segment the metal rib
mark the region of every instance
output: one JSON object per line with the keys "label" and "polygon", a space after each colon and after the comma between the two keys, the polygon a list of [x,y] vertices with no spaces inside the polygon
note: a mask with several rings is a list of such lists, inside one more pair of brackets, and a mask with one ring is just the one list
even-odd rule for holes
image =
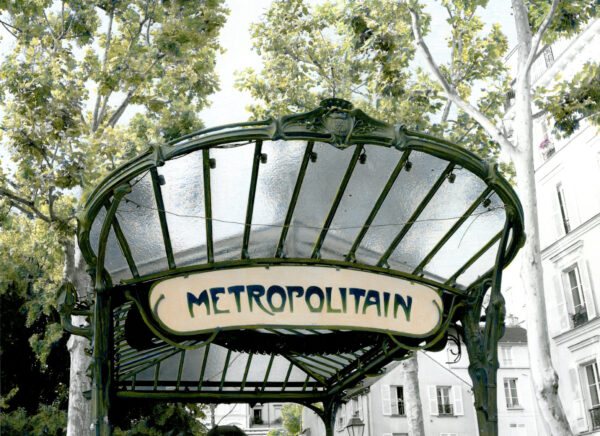
{"label": "metal rib", "polygon": [[311,258],[320,258],[320,250],[339,205],[342,199],[345,190],[357,163],[360,155],[364,148],[362,144],[356,146],[352,157],[341,182],[331,207],[326,218],[322,228],[313,248]]}
{"label": "metal rib", "polygon": [[162,193],[160,186],[158,172],[156,166],[150,169],[152,182],[160,223],[169,269],[175,269],[176,267],[174,259],[168,227]]}
{"label": "metal rib", "polygon": [[392,242],[384,254],[382,255],[377,264],[378,268],[382,266],[387,262],[387,260],[410,229],[414,223],[446,179],[449,173],[451,172],[455,165],[454,163],[450,163],[437,179],[435,183],[420,203],[415,211]]}
{"label": "metal rib", "polygon": [[410,150],[406,150],[401,157],[398,163],[390,176],[379,197],[354,242],[349,252],[346,256],[345,261],[353,261],[357,249],[370,227],[382,205],[409,157]]}
{"label": "metal rib", "polygon": [[501,230],[485,245],[474,255],[445,282],[445,284],[449,284],[454,283],[459,276],[463,273],[478,259],[498,241],[501,237],[503,232]]}
{"label": "metal rib", "polygon": [[[124,234],[115,214],[112,221],[112,226],[116,237],[118,241],[122,252],[127,262],[129,268],[134,278],[139,278],[139,273],[131,252],[129,245]],[[108,212],[109,209],[109,205],[105,203],[105,207]]]}
{"label": "metal rib", "polygon": [[283,255],[283,249],[289,228],[293,215],[297,201],[300,192],[307,167],[314,145],[314,141],[309,141],[305,150],[303,158],[294,189],[287,212],[283,227],[278,244],[275,255],[278,258]]}
{"label": "metal rib", "polygon": [[249,190],[247,209],[244,232],[242,244],[241,257],[243,259],[249,259],[248,249],[254,205],[257,181],[261,156],[262,142],[263,141],[257,140],[255,146],[251,179]]}
{"label": "metal rib", "polygon": [[463,214],[460,218],[427,255],[415,269],[412,274],[418,275],[429,262],[454,234],[471,215],[474,211],[484,200],[492,190],[492,188],[488,186],[482,193]]}
{"label": "metal rib", "polygon": [[210,171],[210,164],[209,149],[202,149],[203,163],[203,180],[204,194],[205,216],[206,239],[207,259],[207,263],[213,263],[214,261],[213,243],[212,224],[212,205],[211,194]]}

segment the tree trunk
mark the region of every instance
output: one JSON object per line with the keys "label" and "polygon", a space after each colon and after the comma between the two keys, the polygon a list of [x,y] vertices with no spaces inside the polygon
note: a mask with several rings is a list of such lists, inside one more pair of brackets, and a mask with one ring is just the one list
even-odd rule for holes
{"label": "tree trunk", "polygon": [[418,370],[418,361],[416,351],[412,356],[404,360],[403,364],[405,375],[405,399],[406,415],[408,419],[409,429],[409,434],[412,436],[425,436],[422,405],[419,391]]}
{"label": "tree trunk", "polygon": [[524,221],[527,237],[525,245],[521,251],[521,279],[526,298],[528,348],[529,352],[532,377],[536,396],[541,413],[549,428],[552,435],[563,436],[572,435],[568,422],[558,395],[558,377],[553,367],[551,358],[550,341],[548,335],[544,288],[540,249],[539,230],[536,201],[536,192],[532,154],[525,152],[513,160],[517,176],[517,191],[525,212]]}
{"label": "tree trunk", "polygon": [[[91,382],[87,373],[92,358],[86,354],[85,350],[90,348],[90,342],[86,337],[72,335],[68,342],[68,349],[71,357],[68,411],[67,436],[79,436],[88,434],[91,422],[91,401],[84,397],[84,392],[91,390]],[[80,300],[87,299],[91,291],[91,281],[86,269],[86,265],[76,242],[69,242],[65,248],[65,262],[64,279],[74,285]],[[72,323],[77,326],[82,326],[87,323],[84,317],[78,316],[73,316]]]}
{"label": "tree trunk", "polygon": [[565,436],[572,434],[558,394],[558,377],[552,365],[550,343],[547,328],[547,320],[540,246],[535,170],[533,156],[533,125],[530,71],[525,65],[531,47],[531,33],[523,0],[513,0],[513,8],[519,42],[518,72],[515,88],[515,112],[514,127],[516,146],[510,153],[516,172],[517,190],[524,212],[524,226],[527,238],[521,253],[521,279],[526,298],[528,347],[530,358],[531,371],[537,400],[543,417],[547,424],[552,435]]}

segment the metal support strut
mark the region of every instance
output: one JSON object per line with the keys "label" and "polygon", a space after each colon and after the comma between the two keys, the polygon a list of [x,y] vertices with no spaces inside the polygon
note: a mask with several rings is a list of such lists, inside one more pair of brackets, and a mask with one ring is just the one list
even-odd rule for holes
{"label": "metal support strut", "polygon": [[[498,436],[497,389],[498,351],[498,341],[504,335],[505,301],[500,291],[501,279],[501,267],[510,229],[508,223],[504,229],[499,247],[494,271],[491,279],[487,279],[475,285],[471,290],[473,297],[461,319],[463,339],[466,345],[470,364],[468,370],[473,383],[474,399],[480,436]],[[490,298],[485,313],[485,326],[481,329],[480,324],[484,297],[489,288]]]}
{"label": "metal support strut", "polygon": [[335,419],[337,410],[341,403],[339,397],[334,397],[322,402],[324,408],[321,408],[313,404],[303,404],[309,408],[317,414],[323,422],[325,427],[325,436],[334,436],[335,430]]}
{"label": "metal support strut", "polygon": [[93,348],[92,371],[93,376],[92,389],[92,424],[90,430],[91,436],[110,436],[111,430],[109,418],[112,374],[112,320],[110,304],[110,295],[107,291],[112,285],[104,269],[106,246],[112,222],[120,202],[127,193],[132,192],[129,184],[122,184],[114,190],[112,203],[108,210],[100,233],[97,266],[94,281],[96,295],[95,300],[93,319]]}

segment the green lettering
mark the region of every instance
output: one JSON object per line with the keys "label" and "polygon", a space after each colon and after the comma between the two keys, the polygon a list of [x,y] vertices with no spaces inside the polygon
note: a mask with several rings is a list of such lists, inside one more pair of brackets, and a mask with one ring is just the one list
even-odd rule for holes
{"label": "green lettering", "polygon": [[242,312],[241,311],[241,307],[240,294],[245,291],[244,290],[244,286],[240,285],[236,285],[238,286],[232,286],[228,288],[228,293],[230,294],[234,294],[235,299],[238,313]]}
{"label": "green lettering", "polygon": [[194,318],[193,307],[194,304],[199,306],[204,304],[206,309],[207,315],[210,315],[210,307],[208,294],[206,290],[204,290],[196,297],[190,292],[187,293],[187,299],[189,312],[191,317]]}
{"label": "green lettering", "polygon": [[[305,300],[308,307],[311,312],[321,312],[323,308],[325,298],[322,289],[316,286],[311,286],[307,288],[305,295]],[[310,299],[315,294],[319,299],[319,305],[316,307],[313,306]]]}
{"label": "green lettering", "polygon": [[380,318],[381,314],[380,301],[379,291],[375,290],[369,290],[366,296],[365,301],[363,307],[362,313],[365,314],[368,307],[371,306],[376,306],[378,315]]}
{"label": "green lettering", "polygon": [[220,298],[218,294],[225,294],[225,289],[222,287],[215,287],[217,288],[212,288],[210,289],[211,299],[213,304],[213,308],[214,314],[228,313],[231,311],[227,310],[223,310],[219,309],[218,310],[217,303],[219,299]]}
{"label": "green lettering", "polygon": [[273,313],[266,309],[260,300],[260,298],[265,294],[265,290],[263,286],[259,285],[247,285],[246,287],[247,291],[250,311],[253,311],[253,300],[259,308],[269,315],[273,315]]}
{"label": "green lettering", "polygon": [[412,303],[412,296],[407,296],[406,302],[402,295],[396,293],[394,301],[394,318],[397,318],[397,313],[399,305],[403,308],[405,315],[407,321],[410,321],[410,315]]}
{"label": "green lettering", "polygon": [[358,313],[359,309],[360,302],[360,298],[364,296],[366,292],[364,289],[356,288],[350,288],[349,291],[350,294],[354,295],[355,301],[355,313]]}

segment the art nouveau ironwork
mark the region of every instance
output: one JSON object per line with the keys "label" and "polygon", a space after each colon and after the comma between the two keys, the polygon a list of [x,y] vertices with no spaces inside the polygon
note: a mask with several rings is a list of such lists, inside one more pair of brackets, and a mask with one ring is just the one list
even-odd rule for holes
{"label": "art nouveau ironwork", "polygon": [[[67,283],[63,297],[65,327],[76,334],[93,334],[93,367],[94,435],[110,434],[110,402],[125,398],[204,402],[243,402],[294,401],[312,408],[323,418],[330,435],[336,408],[347,390],[358,386],[364,377],[417,349],[443,349],[449,326],[457,327],[468,347],[481,433],[495,436],[497,345],[503,326],[503,301],[499,291],[501,271],[514,257],[524,238],[521,207],[515,193],[495,168],[464,149],[440,139],[374,120],[344,100],[330,99],[311,112],[262,121],[227,125],[197,132],[164,144],[156,144],[109,175],[89,196],[79,220],[79,244],[95,281],[95,297],[91,309],[76,303]],[[69,314],[89,314],[92,329],[73,328],[68,322]],[[439,319],[423,330],[431,315],[418,315],[429,297]],[[491,288],[485,331],[479,329],[484,297]],[[340,322],[341,314],[357,322]]]}

